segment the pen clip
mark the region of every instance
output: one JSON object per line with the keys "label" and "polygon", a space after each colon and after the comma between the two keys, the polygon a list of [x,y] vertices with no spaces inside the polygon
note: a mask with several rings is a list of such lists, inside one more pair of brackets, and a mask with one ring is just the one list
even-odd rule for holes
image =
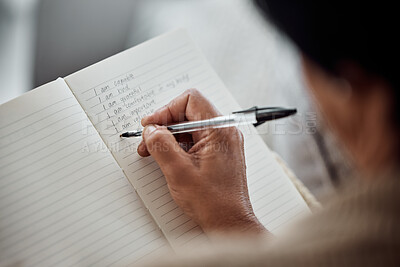
{"label": "pen clip", "polygon": [[232,112],[233,114],[238,113],[245,113],[254,111],[255,112],[263,110],[281,109],[284,109],[281,107],[263,107],[253,106],[255,107],[251,107],[251,108],[239,111],[236,111]]}
{"label": "pen clip", "polygon": [[[231,112],[234,114],[241,113],[255,112],[257,114],[258,111],[266,110],[281,109],[283,108],[279,107],[262,107],[254,106],[252,107],[244,110]],[[266,122],[264,121],[260,122],[259,122],[252,124],[256,127]]]}

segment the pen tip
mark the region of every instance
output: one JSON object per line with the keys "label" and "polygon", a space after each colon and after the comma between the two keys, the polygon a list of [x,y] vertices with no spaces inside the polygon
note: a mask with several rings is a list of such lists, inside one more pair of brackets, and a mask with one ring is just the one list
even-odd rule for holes
{"label": "pen tip", "polygon": [[121,134],[120,137],[127,138],[132,136],[131,132],[125,132]]}

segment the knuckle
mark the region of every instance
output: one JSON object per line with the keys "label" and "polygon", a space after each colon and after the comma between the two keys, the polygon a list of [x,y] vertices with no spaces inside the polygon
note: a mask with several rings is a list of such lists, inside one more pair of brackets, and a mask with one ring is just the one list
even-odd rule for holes
{"label": "knuckle", "polygon": [[187,93],[189,98],[190,98],[192,104],[196,103],[201,105],[205,103],[209,103],[208,99],[197,89],[193,88],[189,89],[187,89]]}
{"label": "knuckle", "polygon": [[199,95],[200,93],[201,92],[197,89],[195,88],[189,88],[191,89],[187,89],[185,92],[186,94],[193,95]]}

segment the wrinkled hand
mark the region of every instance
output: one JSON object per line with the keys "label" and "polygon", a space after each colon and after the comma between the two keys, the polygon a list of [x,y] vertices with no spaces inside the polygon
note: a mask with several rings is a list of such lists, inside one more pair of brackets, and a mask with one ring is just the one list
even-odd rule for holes
{"label": "wrinkled hand", "polygon": [[265,230],[255,217],[249,198],[246,179],[246,169],[242,133],[235,127],[205,130],[186,134],[172,135],[164,125],[178,122],[208,119],[220,115],[214,106],[198,91],[194,89],[190,89],[153,114],[142,119],[142,125],[146,126],[143,135],[143,140],[138,147],[138,154],[145,157],[150,155],[156,160],[165,176],[171,194],[176,203],[182,208],[184,212],[198,223],[206,233],[214,232],[245,231],[261,232]]}

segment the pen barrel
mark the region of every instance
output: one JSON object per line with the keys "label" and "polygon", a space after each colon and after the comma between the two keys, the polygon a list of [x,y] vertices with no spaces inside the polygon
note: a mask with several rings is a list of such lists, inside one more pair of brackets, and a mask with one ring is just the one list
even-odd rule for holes
{"label": "pen barrel", "polygon": [[[182,123],[167,125],[167,129],[174,134],[191,132],[203,130],[210,128],[215,128],[232,127],[236,126],[253,124],[255,126],[262,124],[263,122],[281,118],[289,116],[296,113],[298,111],[295,109],[287,109],[275,107],[276,108],[258,108],[256,107],[251,109],[243,111],[233,113],[229,115],[217,117],[205,120],[197,121],[191,121]],[[142,131],[141,130],[137,131],[133,131],[123,133],[119,136],[124,137],[138,137],[142,135]]]}
{"label": "pen barrel", "polygon": [[243,125],[253,124],[257,122],[256,118],[254,113],[246,113],[242,114],[229,114],[231,115],[217,117],[210,119],[198,121],[182,123],[174,125],[169,125],[168,128],[172,133],[184,133],[197,131],[206,129],[232,127]]}

